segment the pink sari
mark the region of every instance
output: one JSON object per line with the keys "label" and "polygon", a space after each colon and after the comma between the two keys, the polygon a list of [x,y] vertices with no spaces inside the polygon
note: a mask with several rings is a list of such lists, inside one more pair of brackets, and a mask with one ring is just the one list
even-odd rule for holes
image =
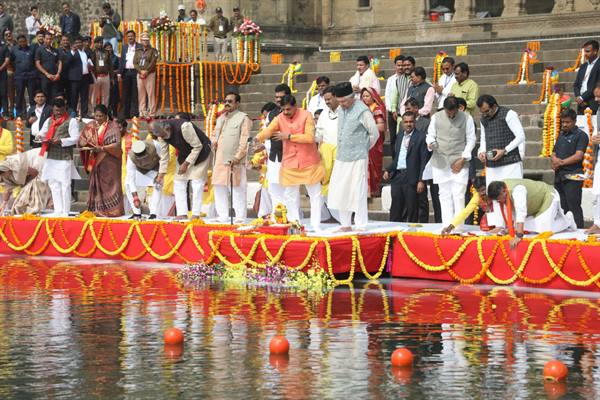
{"label": "pink sari", "polygon": [[[374,146],[370,149],[369,154],[368,173],[369,171],[369,192],[371,197],[378,197],[380,194],[381,184],[383,172],[383,146],[385,139],[385,130],[379,132],[379,137]],[[373,88],[362,88],[361,95],[365,91],[369,92],[374,101],[369,107],[373,114],[376,123],[383,122],[384,126],[387,126],[387,114],[385,105],[378,93]]]}

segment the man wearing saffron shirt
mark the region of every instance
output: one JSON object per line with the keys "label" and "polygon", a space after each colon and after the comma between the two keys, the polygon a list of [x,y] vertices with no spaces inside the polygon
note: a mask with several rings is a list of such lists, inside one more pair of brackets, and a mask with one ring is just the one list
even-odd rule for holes
{"label": "man wearing saffron shirt", "polygon": [[282,112],[255,138],[262,142],[272,137],[281,140],[283,144],[283,156],[280,174],[280,183],[284,188],[284,204],[287,208],[289,221],[300,221],[298,201],[300,185],[304,185],[310,197],[311,211],[311,226],[314,231],[320,230],[321,210],[321,182],[325,173],[315,141],[315,125],[313,117],[308,111],[298,108],[294,97],[286,94],[281,101]]}
{"label": "man wearing saffron shirt", "polygon": [[65,217],[69,215],[71,204],[71,180],[80,178],[73,162],[73,151],[80,135],[78,121],[74,118],[70,118],[67,112],[65,103],[63,99],[55,99],[53,103],[53,116],[46,120],[38,136],[38,140],[42,142],[40,156],[48,155],[40,178],[47,183],[50,189],[54,206],[53,216]]}

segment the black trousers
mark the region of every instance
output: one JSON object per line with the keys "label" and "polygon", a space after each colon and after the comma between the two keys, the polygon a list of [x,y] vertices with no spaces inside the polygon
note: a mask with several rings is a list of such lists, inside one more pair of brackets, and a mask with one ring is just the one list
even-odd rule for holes
{"label": "black trousers", "polygon": [[2,110],[2,114],[5,116],[9,116],[8,104],[8,100],[7,79],[7,75],[6,71],[1,71],[0,74],[0,105]]}
{"label": "black trousers", "polygon": [[[431,200],[433,208],[434,214],[434,223],[441,223],[441,208],[439,198],[439,189],[437,184],[433,184],[433,180],[426,180],[425,182],[428,188],[431,195]],[[424,192],[419,194],[418,199],[419,204],[418,219],[418,223],[429,223],[429,205],[428,192],[426,189]]]}
{"label": "black trousers", "polygon": [[25,100],[25,90],[27,90],[29,99],[29,103],[32,107],[34,103],[33,98],[33,94],[35,90],[35,83],[33,79],[25,78],[15,78],[15,82],[16,100],[15,99],[17,115],[22,116],[26,113]]}
{"label": "black trousers", "polygon": [[87,78],[76,81],[70,81],[70,87],[69,112],[77,114],[77,106],[80,102],[80,108],[81,116],[88,116],[89,96],[89,83]]}
{"label": "black trousers", "polygon": [[122,77],[122,101],[121,116],[128,119],[139,114],[138,105],[137,80],[137,72],[134,70],[125,70],[125,71]]}
{"label": "black trousers", "polygon": [[55,82],[50,80],[44,76],[44,77],[41,78],[41,89],[44,93],[46,97],[48,103],[51,103],[58,91],[58,82]]}
{"label": "black trousers", "polygon": [[397,170],[391,184],[391,195],[392,201],[390,211],[390,221],[395,222],[418,222],[418,195],[416,189],[417,184],[409,184],[406,178],[407,174],[407,170]]}
{"label": "black trousers", "polygon": [[393,158],[395,154],[395,145],[397,133],[397,121],[395,121],[393,117],[393,113],[388,111],[388,126],[390,137],[391,157]]}
{"label": "black trousers", "polygon": [[577,223],[577,228],[582,229],[584,226],[583,212],[581,207],[583,182],[568,180],[563,178],[559,180],[556,180],[554,186],[560,196],[561,207],[565,213],[571,211],[573,214],[576,225]]}

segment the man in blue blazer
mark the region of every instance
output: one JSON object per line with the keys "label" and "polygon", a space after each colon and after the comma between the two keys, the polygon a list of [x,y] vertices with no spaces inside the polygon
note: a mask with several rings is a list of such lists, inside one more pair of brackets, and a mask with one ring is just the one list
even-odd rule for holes
{"label": "man in blue blazer", "polygon": [[426,132],[421,132],[415,128],[416,116],[413,112],[406,112],[402,117],[403,130],[399,134],[395,143],[395,154],[392,162],[387,168],[382,177],[386,180],[391,180],[391,192],[392,202],[390,210],[390,221],[399,222],[418,222],[418,194],[426,190],[426,186],[422,179],[423,172],[430,156],[425,142]]}

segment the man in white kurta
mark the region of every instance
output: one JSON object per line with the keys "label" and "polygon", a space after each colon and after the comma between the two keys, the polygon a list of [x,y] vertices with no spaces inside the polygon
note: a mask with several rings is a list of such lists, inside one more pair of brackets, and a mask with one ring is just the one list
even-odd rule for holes
{"label": "man in white kurta", "polygon": [[464,112],[458,110],[456,98],[450,97],[445,100],[444,109],[433,115],[427,133],[426,142],[432,154],[430,162],[432,169],[433,182],[439,186],[439,194],[442,216],[442,223],[446,226],[452,222],[455,214],[463,209],[465,205],[465,193],[468,182],[468,170],[471,153],[476,143],[475,127],[471,116]]}
{"label": "man in white kurta", "polygon": [[[44,210],[50,196],[50,192],[48,186],[40,179],[39,174],[44,165],[45,157],[39,155],[39,149],[35,148],[23,153],[19,153],[9,156],[0,163],[0,187],[4,189],[2,203],[0,207],[1,212],[13,214],[21,214],[26,213],[35,214],[40,213]],[[15,196],[13,200],[11,196]]]}
{"label": "man in white kurta", "polygon": [[357,70],[355,74],[350,78],[350,82],[352,86],[353,92],[358,96],[360,96],[360,93],[363,88],[372,88],[379,94],[381,91],[379,80],[376,75],[374,71],[370,67],[370,62],[367,56],[359,56],[356,62]]}
{"label": "man in white kurta", "polygon": [[42,144],[40,156],[47,156],[40,179],[48,184],[51,192],[54,208],[53,216],[68,216],[71,208],[71,180],[80,178],[73,161],[73,150],[78,141],[80,134],[79,123],[77,119],[68,117],[64,100],[56,99],[53,106],[53,116],[46,120],[37,138]]}
{"label": "man in white kurta", "polygon": [[[212,147],[215,152],[212,180],[215,196],[215,204],[218,217],[220,222],[228,222],[229,216],[229,199],[231,195],[232,207],[235,212],[236,222],[244,222],[247,212],[246,193],[247,189],[246,172],[246,157],[248,149],[248,143],[252,122],[246,114],[238,110],[240,99],[239,94],[229,93],[225,99],[225,111],[218,119],[216,124]],[[234,182],[229,182],[231,177]]]}
{"label": "man in white kurta", "polygon": [[453,58],[449,57],[445,57],[442,61],[441,67],[442,75],[438,78],[438,82],[435,84],[433,86],[436,92],[437,107],[438,111],[443,108],[443,104],[445,100],[451,92],[451,89],[456,80],[454,73],[454,66],[455,62]]}
{"label": "man in white kurta", "polygon": [[338,211],[341,225],[340,231],[352,231],[352,214],[355,213],[355,225],[358,230],[363,230],[367,227],[368,219],[368,151],[377,141],[379,137],[379,132],[372,114],[362,101],[357,101],[354,95],[352,86],[345,82],[335,86],[335,94],[340,106],[338,112],[338,128],[336,157],[331,174],[327,204],[329,208]]}
{"label": "man in white kurta", "polygon": [[317,110],[323,110],[327,107],[324,98],[324,91],[329,87],[330,83],[330,79],[326,76],[320,76],[316,79],[316,83],[318,91],[316,95],[312,96],[307,106],[307,110],[314,116]]}

